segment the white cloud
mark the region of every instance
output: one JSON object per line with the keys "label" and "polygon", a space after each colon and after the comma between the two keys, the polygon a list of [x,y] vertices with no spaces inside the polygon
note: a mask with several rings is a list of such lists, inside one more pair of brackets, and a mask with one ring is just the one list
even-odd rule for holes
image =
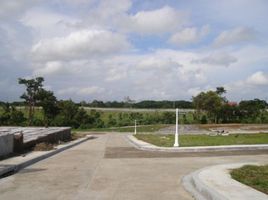
{"label": "white cloud", "polygon": [[201,92],[204,91],[199,87],[195,87],[193,88],[189,88],[187,91],[188,94],[192,96],[196,96],[197,95]]}
{"label": "white cloud", "polygon": [[214,40],[213,45],[217,47],[220,47],[229,45],[233,45],[244,42],[249,42],[254,40],[256,36],[256,32],[253,29],[245,27],[238,27],[231,30],[228,30],[224,31]]}
{"label": "white cloud", "polygon": [[168,6],[166,6],[159,9],[147,11],[142,11],[138,12],[134,15],[128,17],[121,21],[121,24],[125,30],[130,31],[131,31],[143,34],[160,34],[173,31],[177,29],[178,29],[178,27],[186,23],[187,21],[185,14],[178,11]]}
{"label": "white cloud", "polygon": [[127,77],[127,73],[126,69],[118,67],[114,67],[110,69],[109,69],[107,73],[106,78],[105,80],[109,82],[111,82],[121,80]]}
{"label": "white cloud", "polygon": [[46,63],[44,67],[41,67],[35,70],[34,70],[33,74],[36,75],[44,76],[45,75],[49,75],[64,74],[62,73],[67,71],[65,70],[64,69],[64,68],[61,62],[56,61],[52,61],[47,63]]}
{"label": "white cloud", "polygon": [[63,95],[75,95],[84,96],[100,94],[104,92],[105,90],[104,88],[97,86],[90,86],[86,87],[70,87],[66,89],[62,89],[58,90],[58,94]]}
{"label": "white cloud", "polygon": [[99,94],[104,92],[105,90],[106,89],[96,86],[90,86],[92,87],[79,88],[77,92],[79,95],[84,95],[82,96],[86,95]]}
{"label": "white cloud", "polygon": [[254,85],[268,85],[268,73],[265,73],[261,71],[258,71],[256,72],[249,77],[248,78],[246,82],[249,84]]}
{"label": "white cloud", "polygon": [[221,52],[216,52],[218,53],[213,53],[203,58],[195,60],[193,60],[193,63],[197,63],[206,64],[213,66],[225,66],[227,67],[233,63],[237,62],[237,58],[227,53]]}
{"label": "white cloud", "polygon": [[228,95],[234,99],[242,100],[243,99],[261,98],[263,99],[267,98],[266,93],[267,95],[267,91],[266,89],[268,85],[268,73],[266,73],[262,71],[258,71],[256,72],[255,72],[249,76],[247,78],[232,82],[226,84],[223,86],[227,89]]}
{"label": "white cloud", "polygon": [[199,30],[195,27],[190,28],[186,28],[178,32],[177,32],[170,37],[169,42],[170,43],[179,46],[187,45],[192,44],[194,44],[198,42],[206,36],[207,36],[210,30],[209,26],[207,25],[205,26],[204,26]]}
{"label": "white cloud", "polygon": [[56,37],[56,38],[40,40],[39,42],[32,47],[32,54],[36,60],[71,60],[87,58],[97,56],[113,54],[113,53],[128,49],[130,45],[124,36],[110,31],[102,30],[83,30],[74,32],[65,37]]}
{"label": "white cloud", "polygon": [[149,71],[153,70],[157,70],[169,72],[172,72],[172,70],[177,69],[182,66],[179,63],[175,62],[172,60],[168,58],[169,59],[158,58],[154,56],[148,56],[146,59],[142,60],[137,64],[136,68],[140,70],[149,70]]}
{"label": "white cloud", "polygon": [[49,10],[39,8],[37,9],[32,9],[26,12],[20,20],[21,23],[31,28],[33,33],[35,36],[35,38],[44,38],[55,37],[65,35],[76,28],[75,26],[81,22],[81,20],[74,17],[73,17],[55,12],[53,12]]}
{"label": "white cloud", "polygon": [[10,19],[10,18],[19,16],[20,15],[25,11],[30,8],[37,3],[43,1],[41,0],[0,0],[0,19],[2,18],[6,18]]}

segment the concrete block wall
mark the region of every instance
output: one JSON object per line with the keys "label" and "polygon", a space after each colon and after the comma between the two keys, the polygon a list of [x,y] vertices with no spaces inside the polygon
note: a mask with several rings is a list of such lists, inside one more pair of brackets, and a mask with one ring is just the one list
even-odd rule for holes
{"label": "concrete block wall", "polygon": [[7,155],[12,153],[13,151],[13,145],[14,147],[13,138],[13,134],[1,134],[0,137],[0,157],[2,157],[7,156]]}

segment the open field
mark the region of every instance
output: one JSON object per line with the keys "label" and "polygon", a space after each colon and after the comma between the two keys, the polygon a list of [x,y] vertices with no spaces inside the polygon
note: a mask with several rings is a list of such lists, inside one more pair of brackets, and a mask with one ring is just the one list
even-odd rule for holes
{"label": "open field", "polygon": [[231,173],[232,178],[240,182],[256,189],[267,194],[268,194],[268,165],[260,166],[247,165],[240,168],[232,170]]}
{"label": "open field", "polygon": [[[72,129],[77,132],[84,131],[89,131],[106,132],[133,132],[134,134],[134,126],[129,126],[125,127],[120,127],[104,128],[86,129]],[[159,130],[171,126],[169,125],[162,124],[158,124],[156,125],[151,125],[137,126],[137,132],[154,132]]]}
{"label": "open field", "polygon": [[[151,119],[159,118],[165,113],[170,113],[174,114],[174,121],[175,119],[175,110],[173,109],[149,109],[115,108],[105,108],[85,107],[79,107],[85,109],[88,114],[89,114],[93,111],[97,111],[100,115],[100,119],[103,121],[106,126],[104,127],[111,127],[111,125],[106,125],[110,122],[108,122],[111,118],[115,120],[120,123],[118,126],[128,126],[133,124],[134,126],[134,118],[135,120],[136,118],[138,126],[140,124],[153,124],[148,122],[147,123],[146,119]],[[189,123],[193,123],[193,109],[180,109],[181,112],[185,113],[185,118]],[[35,107],[35,110],[34,119],[41,120],[43,120],[44,116],[43,115],[42,108],[40,107]],[[16,109],[22,112],[23,112],[25,118],[28,118],[28,111],[27,107],[21,106],[17,106]],[[4,108],[0,107],[0,116],[3,112],[3,109]],[[179,119],[182,120],[182,114]],[[146,121],[145,123],[143,122]]]}
{"label": "open field", "polygon": [[[160,109],[152,109],[136,108],[106,108],[90,107],[81,107],[84,108],[86,110],[93,110],[102,111],[119,112],[175,112],[175,109],[164,109],[158,108]],[[194,112],[194,109],[179,109],[179,112],[183,113]]]}
{"label": "open field", "polygon": [[[261,133],[257,134],[234,134],[227,136],[219,136],[197,135],[180,135],[179,140],[180,146],[184,147],[191,146],[206,146],[227,145],[232,145],[253,144],[268,144],[268,133]],[[166,147],[172,147],[174,143],[174,135],[167,135],[145,134],[138,134],[134,136],[139,139],[157,146]]]}

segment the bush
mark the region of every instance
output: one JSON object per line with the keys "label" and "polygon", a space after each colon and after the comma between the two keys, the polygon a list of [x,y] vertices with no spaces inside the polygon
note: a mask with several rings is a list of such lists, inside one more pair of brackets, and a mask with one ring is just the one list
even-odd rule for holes
{"label": "bush", "polygon": [[206,115],[202,115],[201,120],[200,119],[201,124],[207,124],[208,120],[207,122],[207,118]]}

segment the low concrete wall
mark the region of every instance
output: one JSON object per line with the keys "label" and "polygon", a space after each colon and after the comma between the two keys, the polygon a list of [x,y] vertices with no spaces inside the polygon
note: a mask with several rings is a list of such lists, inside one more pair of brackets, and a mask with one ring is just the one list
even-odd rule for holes
{"label": "low concrete wall", "polygon": [[13,139],[13,134],[3,134],[5,135],[0,135],[0,157],[3,157],[13,152],[13,144],[14,146]]}
{"label": "low concrete wall", "polygon": [[57,143],[60,141],[67,141],[71,140],[71,128],[69,127],[51,127],[47,128],[43,127],[0,127],[0,156],[4,156],[12,152],[19,153],[30,148],[35,146],[37,144],[42,142],[49,143]]}
{"label": "low concrete wall", "polygon": [[67,128],[45,135],[39,137],[35,140],[33,140],[26,142],[23,143],[23,149],[27,149],[32,147],[39,143],[45,142],[46,143],[58,143],[60,141],[67,141],[71,140],[71,128]]}

